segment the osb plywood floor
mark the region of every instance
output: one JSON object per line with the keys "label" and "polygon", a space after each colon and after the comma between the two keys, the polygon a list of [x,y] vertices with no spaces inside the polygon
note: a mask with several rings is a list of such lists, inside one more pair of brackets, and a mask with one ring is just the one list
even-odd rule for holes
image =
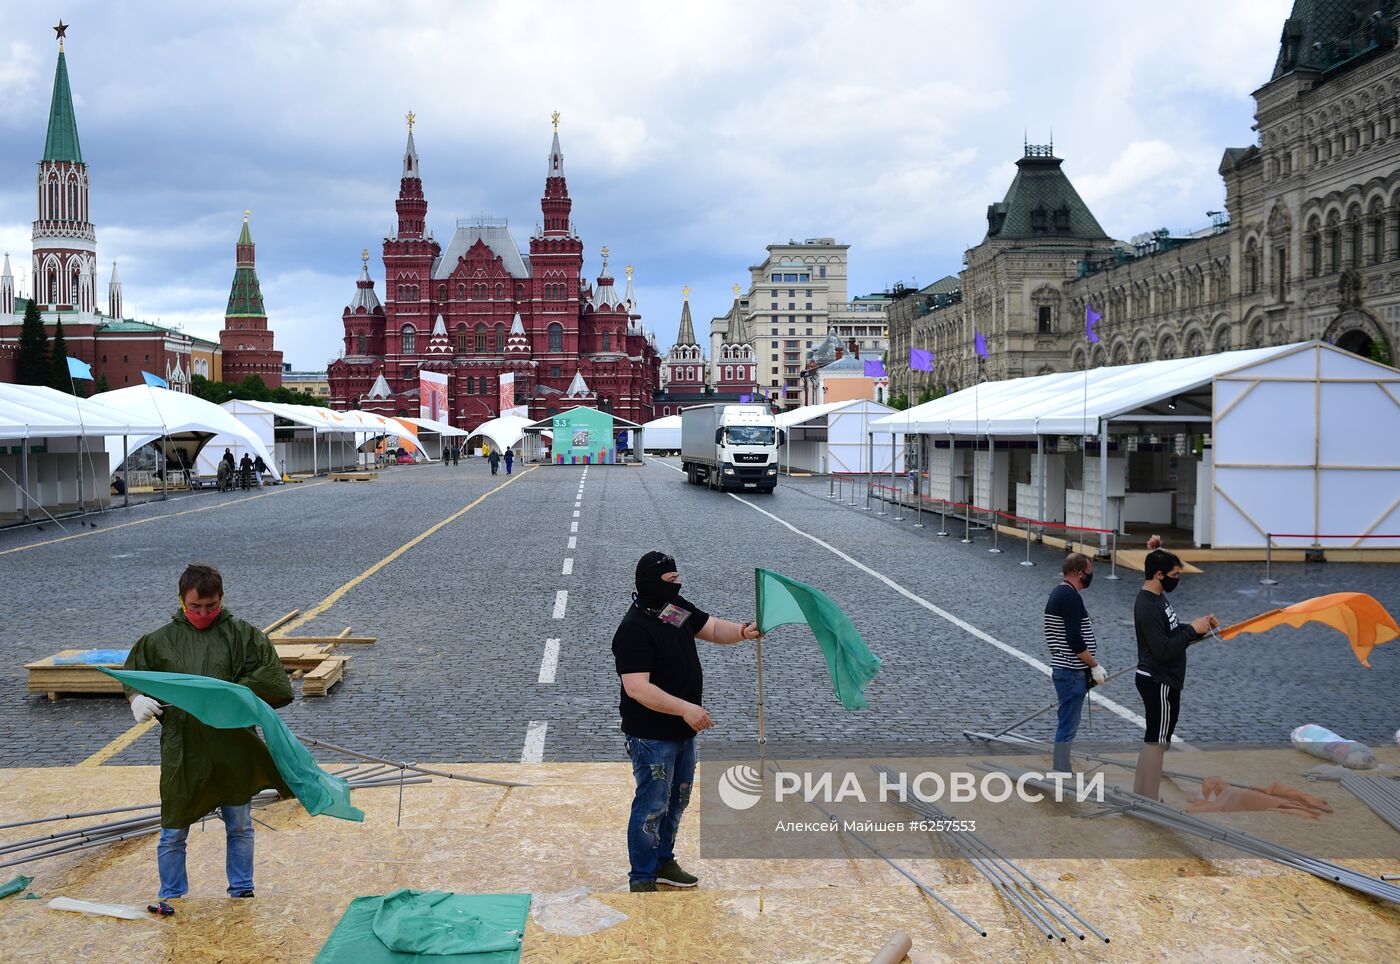
{"label": "osb plywood floor", "polygon": [[[583,885],[629,919],[592,936],[566,937],[544,932],[531,921],[524,941],[528,961],[867,961],[897,928],[910,933],[916,951],[933,960],[1046,960],[1071,953],[1095,959],[1132,961],[1186,958],[1220,961],[1388,959],[1400,944],[1400,911],[1263,861],[1207,859],[1190,841],[1153,840],[1166,856],[1140,860],[1025,860],[1020,862],[1113,939],[1111,946],[1091,940],[1066,948],[1037,935],[967,864],[950,860],[907,861],[907,867],[990,932],[982,939],[878,860],[700,860],[694,815],[683,829],[681,861],[703,877],[702,889],[645,894],[626,893],[625,816],[631,793],[630,770],[614,763],[529,766],[462,766],[449,769],[533,784],[512,790],[445,781],[405,789],[402,826],[396,826],[397,792],[380,789],[355,793],[367,819],[362,825],[308,816],[292,801],[257,812],[273,829],[257,827],[257,899],[238,901],[223,898],[223,827],[215,821],[189,837],[191,892],[172,919],[125,921],[50,911],[42,901],[0,900],[0,959],[45,961],[310,961],[352,898],[407,886],[469,892],[556,892]],[[157,800],[158,772],[149,766],[0,771],[0,822]],[[144,906],[156,892],[154,837],[22,866],[38,894]],[[1199,766],[1244,782],[1282,778],[1330,799],[1339,812],[1322,820],[1359,826],[1374,818],[1334,784],[1306,784],[1295,775],[1310,762],[1291,750],[1277,752],[1277,762],[1244,753],[1231,770],[1227,753]],[[1290,816],[1228,815],[1230,824],[1255,831]],[[1400,871],[1388,861],[1351,861],[1352,867],[1374,873]],[[46,832],[42,826],[0,832],[0,843]],[[1185,771],[1205,755],[1171,754],[1171,765]],[[1131,833],[1129,820],[1099,821],[1116,833]],[[1184,803],[1185,795],[1171,787],[1168,802]]]}

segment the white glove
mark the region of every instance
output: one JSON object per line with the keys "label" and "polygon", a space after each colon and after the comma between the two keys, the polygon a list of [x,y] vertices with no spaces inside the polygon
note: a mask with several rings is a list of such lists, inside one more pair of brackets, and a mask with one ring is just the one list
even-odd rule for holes
{"label": "white glove", "polygon": [[136,722],[143,723],[155,716],[160,716],[163,712],[160,705],[156,700],[144,695],[137,695],[129,703]]}
{"label": "white glove", "polygon": [[1091,667],[1091,675],[1096,685],[1103,685],[1107,679],[1107,674],[1105,668],[1100,664]]}

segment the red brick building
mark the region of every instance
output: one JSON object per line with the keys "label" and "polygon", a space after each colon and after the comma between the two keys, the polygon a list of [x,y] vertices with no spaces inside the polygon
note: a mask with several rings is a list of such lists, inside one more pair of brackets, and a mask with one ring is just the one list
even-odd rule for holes
{"label": "red brick building", "polygon": [[[472,429],[499,414],[499,376],[513,372],[516,402],[537,420],[572,406],[562,401],[576,375],[582,375],[599,408],[640,423],[651,420],[660,367],[656,347],[636,311],[629,266],[625,293],[619,294],[608,268],[608,249],[602,248],[603,266],[595,287],[582,277],[584,244],[570,220],[571,209],[556,121],[541,202],[542,225],[529,240],[528,254],[518,247],[505,220],[487,218],[459,219],[445,251],[427,229],[427,207],[411,122],[397,201],[398,231],[381,246],[387,291],[381,304],[366,263],[351,303],[343,310],[344,353],[328,367],[333,407],[417,416],[420,370],[448,375],[450,419],[455,426]],[[389,388],[388,396],[370,391],[381,374]]]}
{"label": "red brick building", "polygon": [[236,268],[226,312],[225,327],[220,333],[224,381],[231,383],[241,382],[250,375],[258,375],[268,387],[274,389],[281,387],[283,370],[282,353],[274,349],[274,333],[270,330],[255,266],[255,248],[249,228],[249,212],[245,212],[242,229],[236,245]]}

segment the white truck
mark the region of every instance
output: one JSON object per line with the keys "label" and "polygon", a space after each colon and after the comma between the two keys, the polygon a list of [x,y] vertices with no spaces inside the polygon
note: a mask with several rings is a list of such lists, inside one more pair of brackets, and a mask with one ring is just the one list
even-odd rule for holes
{"label": "white truck", "polygon": [[765,404],[730,404],[695,405],[681,411],[682,466],[688,482],[718,489],[734,489],[773,492],[777,484],[779,449],[783,439],[774,416]]}

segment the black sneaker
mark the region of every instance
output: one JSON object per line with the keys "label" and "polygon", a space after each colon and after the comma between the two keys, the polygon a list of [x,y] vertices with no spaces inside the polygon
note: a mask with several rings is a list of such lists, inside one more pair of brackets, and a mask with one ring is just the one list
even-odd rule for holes
{"label": "black sneaker", "polygon": [[255,898],[255,893],[252,889],[243,891],[236,894],[232,895],[235,899],[244,898]]}
{"label": "black sneaker", "polygon": [[630,892],[657,892],[657,887],[654,881],[631,882],[629,888]]}
{"label": "black sneaker", "polygon": [[699,878],[684,871],[673,858],[657,870],[657,882],[666,884],[670,886],[684,888],[696,887]]}

